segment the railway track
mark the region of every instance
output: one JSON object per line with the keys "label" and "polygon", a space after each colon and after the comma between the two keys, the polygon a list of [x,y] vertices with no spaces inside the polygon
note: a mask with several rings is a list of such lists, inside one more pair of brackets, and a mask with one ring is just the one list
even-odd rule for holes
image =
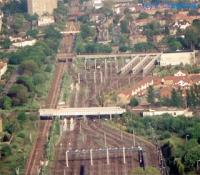
{"label": "railway track", "polygon": [[[25,175],[37,175],[39,170],[41,167],[41,163],[44,159],[45,149],[45,145],[47,141],[49,131],[52,124],[51,120],[43,121],[39,120],[39,130],[37,136],[36,142],[35,142],[32,150],[28,160],[26,164],[25,171]],[[47,107],[52,108],[56,108],[59,100],[61,87],[63,75],[67,68],[67,62],[56,62],[55,70],[53,79],[51,85],[50,91],[49,91],[47,100],[46,105]],[[61,42],[60,47],[60,52],[63,53],[68,53],[70,54],[72,52],[73,42],[74,37],[70,35],[66,35],[68,36],[64,36]]]}
{"label": "railway track", "polygon": [[44,151],[43,149],[45,145],[46,141],[48,137],[48,132],[51,123],[48,121],[49,122],[43,121],[39,121],[39,129],[38,136],[32,150],[29,158],[27,162],[25,171],[25,175],[34,175],[38,174],[38,170],[40,169],[40,164],[44,157]]}
{"label": "railway track", "polygon": [[[106,157],[102,157],[102,153],[97,153],[94,155],[93,166],[90,165],[90,160],[89,155],[86,155],[80,159],[78,154],[73,156],[69,157],[69,167],[66,167],[65,154],[66,150],[70,150],[71,148],[74,150],[78,149],[81,150],[81,149],[100,148],[104,147],[104,136],[103,132],[99,132],[102,127],[99,129],[100,126],[98,125],[95,127],[91,127],[90,123],[87,124],[81,121],[82,125],[80,131],[80,123],[76,125],[76,127],[74,131],[64,133],[61,140],[62,145],[62,149],[58,146],[59,151],[59,155],[57,158],[56,163],[57,165],[55,170],[54,168],[54,175],[59,175],[64,174],[63,169],[67,175],[73,175],[80,174],[81,167],[84,167],[85,174],[90,175],[96,175],[100,174],[111,175],[115,174],[116,175],[124,175],[132,169],[139,166],[138,153],[136,152],[126,152],[126,164],[123,164],[123,160],[122,153],[118,153],[112,154],[112,157],[110,157],[110,163],[108,166],[106,161]],[[127,142],[126,138],[123,144],[120,139],[116,141],[113,137],[114,134],[107,131],[105,131],[107,136],[107,146],[112,147],[116,147],[129,146],[132,144]],[[80,138],[84,135],[84,141]],[[132,138],[128,138],[129,142]],[[120,133],[117,134],[120,135]]]}

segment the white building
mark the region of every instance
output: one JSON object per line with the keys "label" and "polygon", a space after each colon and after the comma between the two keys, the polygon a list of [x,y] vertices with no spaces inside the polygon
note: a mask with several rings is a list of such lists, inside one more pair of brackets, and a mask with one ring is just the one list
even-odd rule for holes
{"label": "white building", "polygon": [[12,43],[12,46],[17,47],[22,47],[29,46],[33,46],[36,42],[38,40],[34,39],[31,39],[33,40],[26,40]]}
{"label": "white building", "polygon": [[55,21],[53,16],[41,16],[40,18],[39,16],[38,22],[38,26],[44,26],[49,25],[54,23]]}
{"label": "white building", "polygon": [[188,109],[171,108],[163,107],[162,108],[150,109],[146,111],[143,111],[143,115],[144,117],[149,116],[157,116],[165,114],[173,115],[171,116],[175,117],[183,115],[186,117],[191,117],[193,116],[193,112],[191,111],[186,110]]}
{"label": "white building", "polygon": [[45,15],[43,14],[53,15],[54,8],[55,10],[57,7],[57,0],[29,0],[27,1],[28,9],[28,13],[32,15],[37,14],[39,16]]}
{"label": "white building", "polygon": [[99,9],[99,8],[103,7],[103,1],[101,0],[93,0],[93,6],[95,9]]}
{"label": "white building", "polygon": [[194,64],[196,62],[195,57],[195,51],[193,52],[180,52],[168,53],[164,53],[161,55],[160,62],[160,66],[177,65],[184,64],[182,65],[189,64]]}
{"label": "white building", "polygon": [[19,37],[14,37],[10,36],[9,38],[12,43],[12,46],[17,47],[34,46],[33,45],[38,41],[35,39],[31,39]]}

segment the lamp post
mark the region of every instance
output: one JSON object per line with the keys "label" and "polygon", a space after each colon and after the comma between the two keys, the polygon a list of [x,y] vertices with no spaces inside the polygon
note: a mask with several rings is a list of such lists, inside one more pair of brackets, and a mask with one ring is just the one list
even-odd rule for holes
{"label": "lamp post", "polygon": [[188,134],[185,136],[186,141],[187,143],[189,135]]}

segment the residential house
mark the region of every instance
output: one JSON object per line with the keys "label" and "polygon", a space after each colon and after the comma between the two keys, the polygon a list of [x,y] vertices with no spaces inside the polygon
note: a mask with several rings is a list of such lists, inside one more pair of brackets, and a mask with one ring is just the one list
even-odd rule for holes
{"label": "residential house", "polygon": [[156,76],[148,76],[144,78],[136,84],[129,89],[129,90],[121,92],[119,95],[121,97],[129,99],[133,96],[145,96],[149,87],[149,86],[153,86],[155,90],[159,92],[161,98],[162,97],[171,97],[171,93],[173,89],[181,89],[183,92],[183,96],[185,95],[185,91],[195,84],[200,84],[200,74],[187,74],[181,71],[179,71],[173,76],[158,77]]}
{"label": "residential house", "polygon": [[130,42],[133,46],[134,45],[138,43],[147,42],[147,36],[145,35],[139,34],[141,35],[131,35],[130,38]]}

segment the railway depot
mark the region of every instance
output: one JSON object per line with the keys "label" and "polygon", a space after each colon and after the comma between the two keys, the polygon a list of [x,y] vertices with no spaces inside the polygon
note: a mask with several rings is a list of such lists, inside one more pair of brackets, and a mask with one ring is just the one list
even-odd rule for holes
{"label": "railway depot", "polygon": [[[111,118],[116,115],[121,115],[127,111],[120,107],[97,107],[100,106],[107,106],[102,103],[101,94],[107,92],[120,88],[125,84],[129,85],[131,81],[135,81],[149,74],[155,66],[156,62],[160,62],[163,53],[118,54],[79,55],[75,55],[73,49],[76,36],[80,31],[80,27],[76,20],[76,16],[69,16],[66,29],[62,32],[62,39],[56,59],[55,71],[45,108],[39,109],[40,120],[40,125],[38,137],[26,165],[26,171],[25,175],[33,175],[40,174],[45,167],[40,162],[44,161],[45,144],[54,120],[44,120],[59,117],[65,120],[60,120],[60,136],[57,144],[53,143],[55,148],[55,153],[54,158],[49,164],[48,168],[52,175],[83,175],[87,174],[94,175],[111,175],[115,174],[122,175],[127,174],[131,170],[138,167],[144,168],[152,166],[159,170],[163,175],[166,174],[162,154],[157,146],[136,136],[135,133],[129,134],[106,125],[102,122],[94,122],[90,119],[87,123],[82,120],[74,120],[80,116],[92,117],[103,116],[108,116]],[[71,77],[73,86],[78,88],[73,88],[70,95],[69,107],[62,107],[58,106],[63,77],[66,73]],[[78,14],[79,10],[79,0],[70,1],[70,14]]]}

